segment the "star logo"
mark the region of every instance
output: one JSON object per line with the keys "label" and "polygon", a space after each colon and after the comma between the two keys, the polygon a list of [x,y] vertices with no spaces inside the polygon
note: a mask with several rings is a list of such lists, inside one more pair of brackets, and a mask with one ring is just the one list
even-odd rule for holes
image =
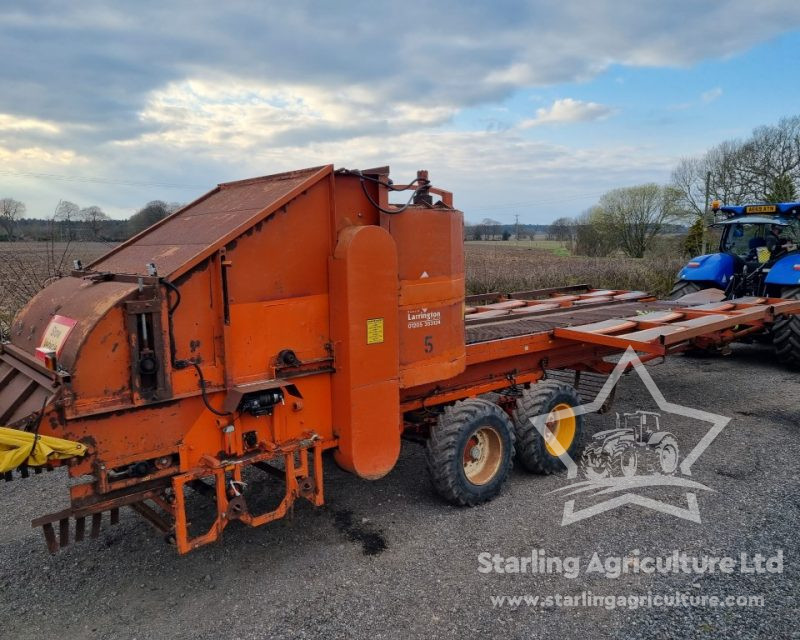
{"label": "star logo", "polygon": [[[679,464],[677,464],[677,444],[671,434],[667,434],[674,443],[673,463],[678,474],[658,473],[647,475],[626,475],[620,477],[605,477],[601,474],[590,475],[588,480],[573,483],[550,492],[565,495],[571,498],[565,501],[561,525],[565,526],[628,504],[634,504],[698,523],[701,521],[696,491],[714,491],[708,487],[690,479],[692,466],[728,423],[730,418],[667,401],[634,350],[630,346],[623,355],[595,399],[591,402],[571,409],[563,409],[531,418],[531,422],[565,465],[568,479],[575,480],[578,476],[579,466],[561,445],[547,426],[547,420],[557,420],[568,417],[570,411],[576,416],[597,412],[611,394],[623,374],[629,367],[635,371],[659,408],[662,412],[694,419],[710,425],[709,430]],[[685,506],[672,504],[637,494],[635,490],[656,486],[685,487]],[[581,509],[576,509],[574,496],[581,494],[587,495],[594,490],[591,496],[612,496],[602,501]],[[664,440],[663,431],[654,435]],[[656,416],[660,414],[646,412],[636,412]]]}

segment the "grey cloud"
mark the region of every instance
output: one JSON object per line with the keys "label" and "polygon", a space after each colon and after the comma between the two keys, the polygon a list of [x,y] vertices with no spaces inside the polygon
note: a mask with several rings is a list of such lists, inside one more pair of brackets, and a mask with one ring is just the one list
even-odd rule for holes
{"label": "grey cloud", "polygon": [[[201,183],[241,177],[240,171],[262,173],[274,170],[284,156],[296,163],[336,144],[361,137],[387,138],[380,148],[425,164],[419,155],[390,143],[390,138],[443,124],[447,116],[422,124],[412,118],[397,121],[377,107],[348,123],[310,122],[261,138],[261,143],[276,146],[275,153],[251,161],[218,148],[213,158],[203,158],[194,150],[153,145],[127,149],[114,145],[114,141],[132,141],[161,131],[162,123],[140,118],[151,93],[183,79],[228,77],[260,85],[303,84],[333,92],[352,85],[367,87],[379,98],[376,104],[459,108],[499,101],[519,88],[569,82],[591,77],[611,65],[688,65],[705,58],[726,56],[800,25],[800,4],[795,1],[645,1],[621,4],[616,0],[537,2],[502,0],[490,3],[410,0],[404,3],[354,2],[202,2],[150,0],[119,4],[88,0],[70,3],[32,0],[0,3],[1,112],[61,123],[63,132],[53,138],[41,132],[0,133],[10,148],[51,144],[87,158],[87,164],[64,167],[61,172],[126,177],[155,182]],[[91,187],[94,202],[104,193],[121,209],[134,205],[134,190]],[[481,168],[478,162],[461,167],[478,179]],[[515,152],[508,162],[528,160]],[[473,151],[479,158],[486,148],[480,144]],[[548,157],[558,159],[559,151],[549,148]],[[167,199],[177,198],[169,192],[156,194]],[[539,176],[551,170],[540,165]]]}
{"label": "grey cloud", "polygon": [[[783,31],[800,22],[800,6],[793,2],[750,3],[739,0],[724,2],[642,2],[620,5],[612,0],[559,4],[498,2],[469,6],[462,2],[348,3],[346,11],[340,3],[256,3],[138,2],[124,11],[102,2],[56,3],[32,1],[5,11],[0,27],[0,56],[14,64],[4,65],[2,75],[6,89],[0,99],[4,111],[33,113],[41,117],[94,123],[113,137],[122,122],[134,121],[147,92],[172,80],[211,70],[271,82],[304,82],[330,87],[358,82],[373,86],[389,99],[412,96],[416,101],[462,105],[497,99],[520,85],[570,81],[590,75],[613,62],[625,64],[688,64],[708,55],[725,55]],[[528,65],[530,74],[518,82],[485,83],[486,76],[514,63]]]}

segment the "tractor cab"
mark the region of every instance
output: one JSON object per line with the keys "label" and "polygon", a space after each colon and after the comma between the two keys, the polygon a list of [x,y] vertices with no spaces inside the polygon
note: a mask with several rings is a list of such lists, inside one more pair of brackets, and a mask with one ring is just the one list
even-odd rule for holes
{"label": "tractor cab", "polygon": [[[654,432],[660,431],[660,414],[655,412],[638,410],[631,413],[624,413],[623,420],[624,429],[628,430],[634,434],[634,439],[639,442],[647,442]],[[619,423],[619,414],[617,414],[617,420]],[[648,418],[651,420],[648,425]]]}
{"label": "tractor cab", "polygon": [[712,205],[716,220],[711,226],[721,230],[718,252],[695,257],[682,269],[671,295],[673,299],[706,288],[722,289],[728,298],[747,296],[783,297],[785,290],[797,288],[800,280],[800,202],[737,206],[721,206],[716,200]]}

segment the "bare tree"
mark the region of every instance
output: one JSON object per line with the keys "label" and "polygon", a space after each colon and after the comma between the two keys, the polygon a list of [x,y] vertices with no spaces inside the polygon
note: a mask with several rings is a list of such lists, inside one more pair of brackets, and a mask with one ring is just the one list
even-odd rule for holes
{"label": "bare tree", "polygon": [[618,239],[604,217],[603,212],[599,207],[595,206],[577,217],[574,222],[574,231],[575,237],[574,252],[579,255],[595,257],[604,257],[609,255],[617,249],[619,245]]}
{"label": "bare tree", "polygon": [[481,222],[479,226],[481,229],[482,239],[495,240],[502,236],[502,231],[501,224],[499,221],[489,218],[484,218]]}
{"label": "bare tree", "polygon": [[594,223],[606,229],[608,235],[617,239],[620,248],[630,257],[641,258],[651,246],[655,237],[661,232],[665,224],[686,217],[686,212],[679,207],[680,195],[677,189],[652,183],[632,187],[613,190],[602,196],[594,212]]}
{"label": "bare tree", "polygon": [[700,216],[706,207],[705,181],[710,176],[709,199],[716,199],[728,204],[743,204],[748,202],[769,201],[776,191],[776,181],[783,181],[780,192],[790,192],[800,186],[800,115],[780,120],[777,125],[758,127],[747,140],[728,140],[714,147],[702,156],[682,159],[672,174],[672,184],[681,192],[681,205]]}
{"label": "bare tree", "polygon": [[90,206],[79,211],[79,218],[88,226],[92,239],[97,239],[101,237],[101,232],[105,222],[111,219],[99,206]]}
{"label": "bare tree", "polygon": [[464,227],[464,232],[465,240],[480,240],[479,226],[472,224],[467,223]]}
{"label": "bare tree", "polygon": [[56,221],[52,218],[49,222],[50,232],[44,250],[9,252],[0,265],[0,339],[7,338],[13,318],[17,311],[42,289],[54,280],[62,277],[68,273],[72,251],[70,242],[60,243],[56,241]]}
{"label": "bare tree", "polygon": [[24,214],[26,210],[25,204],[12,198],[8,197],[0,199],[0,225],[6,233],[9,241],[14,241],[14,230],[17,222]]}
{"label": "bare tree", "polygon": [[792,202],[796,201],[798,197],[797,193],[797,189],[794,182],[789,175],[783,174],[774,179],[769,193],[766,194],[765,200],[769,202]]}
{"label": "bare tree", "polygon": [[800,181],[800,116],[781,119],[777,125],[757,127],[746,144],[741,170],[747,181],[752,199],[765,201],[773,188],[776,179],[780,176],[788,176],[794,184]]}
{"label": "bare tree", "polygon": [[555,220],[548,229],[547,235],[550,239],[571,244],[575,233],[575,222],[572,218],[566,217],[562,217]]}
{"label": "bare tree", "polygon": [[79,217],[80,207],[76,204],[70,201],[60,200],[55,210],[54,216],[54,220],[61,222],[66,229],[66,241],[70,242],[73,238],[73,232],[72,223],[76,221]]}
{"label": "bare tree", "polygon": [[129,231],[130,235],[135,235],[159,221],[182,206],[174,203],[170,204],[163,201],[157,200],[148,203],[141,209],[130,217],[128,221]]}

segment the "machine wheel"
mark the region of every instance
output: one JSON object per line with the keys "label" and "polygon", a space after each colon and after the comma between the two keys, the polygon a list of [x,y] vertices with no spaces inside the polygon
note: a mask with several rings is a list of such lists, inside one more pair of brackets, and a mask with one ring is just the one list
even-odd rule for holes
{"label": "machine wheel", "polygon": [[677,439],[671,435],[665,435],[655,447],[655,452],[657,456],[658,463],[655,470],[659,471],[665,475],[669,475],[675,472],[678,466],[679,458],[679,451]]}
{"label": "machine wheel", "polygon": [[699,291],[705,288],[702,284],[694,281],[689,281],[681,280],[676,282],[671,291],[666,298],[670,300],[675,300],[685,295]]}
{"label": "machine wheel", "polygon": [[[800,315],[790,315],[782,316],[774,323],[772,331],[772,340],[778,362],[795,366],[800,366]],[[800,287],[784,288],[781,293],[781,298],[792,299],[800,299]]]}
{"label": "machine wheel", "polygon": [[635,447],[629,446],[623,449],[613,460],[613,464],[615,475],[625,477],[631,477],[635,476],[638,468],[638,453]]}
{"label": "machine wheel", "polygon": [[[518,400],[515,415],[515,427],[517,438],[517,457],[524,468],[531,473],[549,474],[566,469],[559,456],[562,448],[576,462],[579,458],[583,445],[584,415],[576,415],[573,409],[583,404],[574,386],[554,380],[545,380],[526,390]],[[547,416],[546,425],[553,437],[548,443],[533,423],[533,419],[542,415]],[[557,417],[557,412],[563,412]]]}
{"label": "machine wheel", "polygon": [[473,506],[492,499],[498,494],[509,475],[513,464],[514,432],[510,418],[498,405],[484,399],[474,398],[458,402],[446,409],[431,432],[426,449],[427,464],[434,488],[440,496],[454,504],[462,506]]}
{"label": "machine wheel", "polygon": [[584,450],[581,460],[581,465],[584,475],[588,480],[595,481],[603,479],[610,475],[609,465],[607,464],[607,460],[602,459],[597,451],[590,448]]}

